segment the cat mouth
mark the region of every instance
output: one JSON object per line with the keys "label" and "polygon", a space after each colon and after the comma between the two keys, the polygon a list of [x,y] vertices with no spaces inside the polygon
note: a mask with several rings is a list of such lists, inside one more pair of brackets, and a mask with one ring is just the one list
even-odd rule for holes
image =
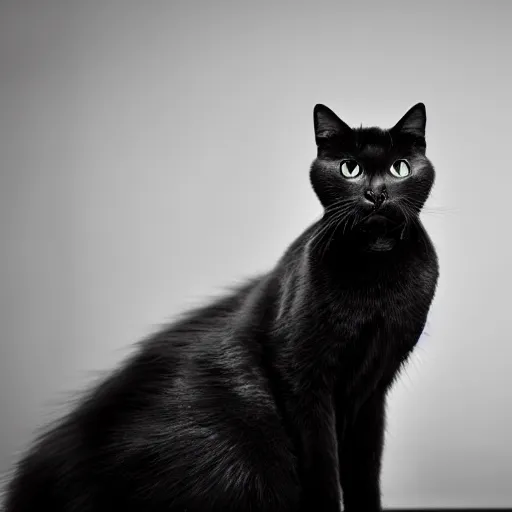
{"label": "cat mouth", "polygon": [[377,210],[372,212],[362,219],[358,224],[359,231],[384,234],[391,234],[403,227],[405,220],[396,218],[397,217]]}

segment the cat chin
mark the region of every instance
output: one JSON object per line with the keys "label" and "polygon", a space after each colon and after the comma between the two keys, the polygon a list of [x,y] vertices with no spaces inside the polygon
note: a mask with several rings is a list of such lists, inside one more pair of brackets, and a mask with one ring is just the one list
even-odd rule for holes
{"label": "cat chin", "polygon": [[397,244],[400,239],[402,229],[400,224],[382,215],[375,214],[368,218],[359,228],[359,245],[362,250],[368,252],[384,252],[392,250]]}
{"label": "cat chin", "polygon": [[396,245],[398,241],[397,239],[390,237],[386,237],[378,237],[368,241],[363,247],[363,250],[369,252],[384,252],[392,250]]}

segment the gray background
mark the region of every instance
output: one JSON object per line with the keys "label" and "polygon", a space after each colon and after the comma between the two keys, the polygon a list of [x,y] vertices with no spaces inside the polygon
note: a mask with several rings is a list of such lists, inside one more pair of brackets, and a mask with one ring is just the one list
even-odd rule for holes
{"label": "gray background", "polygon": [[428,109],[428,153],[437,168],[437,183],[423,219],[439,251],[442,276],[426,334],[391,397],[383,477],[384,503],[389,506],[512,506],[512,398],[510,308],[512,246],[510,242],[510,109],[512,105],[510,2],[360,3],[356,6],[338,2],[175,2],[14,0],[0,5],[0,156],[1,160],[0,217],[1,234],[0,471],[6,471],[37,427],[62,413],[69,396],[126,356],[135,342],[186,308],[222,291],[225,286],[272,266],[288,244],[322,212],[308,182],[308,167],[315,154],[311,111],[316,102],[328,104],[349,124],[392,126],[414,102],[423,101]]}

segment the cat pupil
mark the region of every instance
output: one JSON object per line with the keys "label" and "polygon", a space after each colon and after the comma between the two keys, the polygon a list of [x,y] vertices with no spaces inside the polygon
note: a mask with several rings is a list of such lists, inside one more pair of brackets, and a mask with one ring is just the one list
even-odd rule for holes
{"label": "cat pupil", "polygon": [[353,178],[357,177],[360,173],[361,171],[357,161],[353,160],[346,160],[341,162],[341,172],[345,177],[349,178]]}
{"label": "cat pupil", "polygon": [[400,177],[404,177],[408,176],[410,172],[409,165],[403,160],[399,160],[395,162],[394,161],[393,167],[396,172]]}

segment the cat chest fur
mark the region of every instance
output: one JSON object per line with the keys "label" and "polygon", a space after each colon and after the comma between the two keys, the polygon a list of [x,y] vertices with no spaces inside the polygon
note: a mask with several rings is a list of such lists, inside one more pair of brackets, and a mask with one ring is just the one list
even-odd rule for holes
{"label": "cat chest fur", "polygon": [[395,377],[400,367],[404,363],[416,344],[424,328],[437,277],[436,265],[418,261],[393,278],[356,285],[352,282],[350,289],[332,288],[324,297],[323,305],[317,309],[319,332],[319,341],[317,367],[327,375],[331,375],[332,383],[347,396],[363,396],[379,386],[387,387]]}

